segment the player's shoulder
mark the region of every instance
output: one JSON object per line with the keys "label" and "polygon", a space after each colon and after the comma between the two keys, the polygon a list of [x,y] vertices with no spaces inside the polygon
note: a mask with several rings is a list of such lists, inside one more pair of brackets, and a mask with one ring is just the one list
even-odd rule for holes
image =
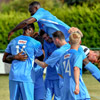
{"label": "player's shoulder", "polygon": [[79,51],[74,49],[70,49],[69,48],[68,53],[74,57],[78,57],[83,55],[79,52],[77,52]]}
{"label": "player's shoulder", "polygon": [[39,8],[38,11],[45,12],[43,11],[48,11],[43,8]]}
{"label": "player's shoulder", "polygon": [[41,44],[39,41],[29,36],[19,35],[21,36],[16,37],[15,40],[25,40],[29,43],[33,45],[36,45]]}
{"label": "player's shoulder", "polygon": [[83,56],[82,53],[81,53],[77,51],[77,53],[76,51],[73,57],[75,59],[80,60],[78,61],[83,60]]}
{"label": "player's shoulder", "polygon": [[43,8],[39,8],[35,14],[33,16],[35,15],[42,14],[49,12],[50,11],[48,11]]}
{"label": "player's shoulder", "polygon": [[42,44],[40,43],[41,42],[35,39],[33,37],[30,42],[31,42],[33,46],[38,47],[38,46],[42,46]]}

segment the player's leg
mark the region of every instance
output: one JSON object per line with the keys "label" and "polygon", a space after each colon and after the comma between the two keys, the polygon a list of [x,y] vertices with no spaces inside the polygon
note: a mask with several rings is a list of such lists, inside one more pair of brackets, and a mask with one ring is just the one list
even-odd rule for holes
{"label": "player's leg", "polygon": [[19,100],[20,95],[20,91],[19,86],[17,81],[15,81],[9,80],[9,86],[10,96],[10,100]]}
{"label": "player's leg", "polygon": [[45,96],[45,100],[52,100],[53,94],[54,93],[53,89],[53,85],[52,80],[47,80],[46,78],[45,83],[45,94],[46,92]]}
{"label": "player's leg", "polygon": [[[45,96],[45,87],[43,77],[41,73],[41,76],[37,77],[36,76],[39,76],[37,74],[39,73],[34,74],[36,75],[35,78],[36,80],[35,79],[34,90],[34,100],[44,100]],[[40,70],[39,71],[40,73]]]}
{"label": "player's leg", "polygon": [[61,100],[61,96],[59,83],[59,79],[53,81],[54,87],[54,100]]}
{"label": "player's leg", "polygon": [[34,91],[34,100],[44,100],[45,96],[45,90],[44,86],[40,86],[42,87],[35,88]]}
{"label": "player's leg", "polygon": [[22,96],[22,100],[34,100],[34,83],[32,82],[20,82],[20,87]]}

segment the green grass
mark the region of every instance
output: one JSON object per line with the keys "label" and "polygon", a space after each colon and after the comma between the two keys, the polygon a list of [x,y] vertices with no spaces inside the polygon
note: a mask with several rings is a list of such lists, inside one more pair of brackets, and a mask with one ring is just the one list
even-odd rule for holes
{"label": "green grass", "polygon": [[83,79],[87,88],[89,93],[91,97],[91,100],[100,100],[100,84],[94,77],[93,78],[91,74],[83,74]]}
{"label": "green grass", "polygon": [[0,100],[9,100],[9,85],[8,76],[0,76]]}
{"label": "green grass", "polygon": [[[100,100],[100,83],[96,80],[93,78],[91,74],[83,74],[83,79],[88,89],[89,93],[91,97],[91,100]],[[0,75],[0,100],[9,100],[9,86],[8,83],[9,85],[8,76],[6,76]]]}

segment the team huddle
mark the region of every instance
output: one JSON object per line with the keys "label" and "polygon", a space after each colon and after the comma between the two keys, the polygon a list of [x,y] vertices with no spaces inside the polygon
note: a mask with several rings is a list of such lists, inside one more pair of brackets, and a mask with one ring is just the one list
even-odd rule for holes
{"label": "team huddle", "polygon": [[[6,49],[3,58],[3,62],[10,63],[11,63],[11,67],[9,75],[9,82],[10,100],[52,100],[53,95],[54,96],[54,100],[90,100],[90,97],[87,89],[82,78],[82,73],[83,63],[85,69],[90,71],[93,77],[100,82],[100,70],[92,63],[98,62],[98,55],[94,52],[90,55],[90,50],[86,46],[82,46],[81,43],[81,38],[83,38],[83,34],[82,33],[78,28],[72,27],[69,26],[57,18],[48,11],[42,8],[41,7],[39,2],[35,1],[29,5],[29,11],[31,15],[31,17],[25,20],[18,24],[15,28],[10,31],[8,35],[8,39],[10,39],[10,36],[15,32],[20,29],[23,29],[23,34],[11,40]],[[37,22],[39,27],[39,31],[37,34],[33,31],[35,30],[34,22]],[[43,72],[45,67],[47,67],[45,79],[45,82],[43,79]],[[90,57],[93,53],[93,58]]]}

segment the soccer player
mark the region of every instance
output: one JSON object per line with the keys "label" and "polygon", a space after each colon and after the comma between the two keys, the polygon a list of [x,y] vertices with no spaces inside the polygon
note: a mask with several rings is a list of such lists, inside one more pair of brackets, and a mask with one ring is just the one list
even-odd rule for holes
{"label": "soccer player", "polygon": [[[97,52],[94,52],[95,51],[89,50],[90,49],[84,48],[84,46],[82,46],[80,47],[80,51],[82,51],[83,52],[84,50],[83,57],[84,57],[84,65],[87,65],[85,66],[85,71],[86,69],[90,71],[95,79],[96,78],[100,82],[100,72],[99,69],[94,65],[92,63],[99,63],[99,54]],[[81,37],[83,37],[83,35],[82,32],[80,32],[80,30],[74,27],[71,28],[69,31],[71,35],[71,33],[74,33],[75,32],[79,33],[81,35]],[[44,39],[47,39],[47,35],[46,34],[45,35],[42,34],[42,36]],[[87,53],[89,54],[87,55]],[[88,61],[91,61],[91,62]],[[84,54],[85,53],[85,54]],[[92,62],[92,63],[91,62]]]}
{"label": "soccer player", "polygon": [[[68,46],[66,49],[63,45],[65,44],[63,43],[67,43],[63,41],[66,41],[64,40],[66,39],[62,38],[62,34],[64,34],[59,31],[58,31],[54,33],[53,34],[53,40],[55,45],[59,47],[61,48],[59,48],[53,52],[49,58],[44,62],[39,62],[37,59],[36,61],[38,64],[44,68],[48,66],[49,64],[51,67],[55,66],[64,52],[64,50],[65,50],[69,49],[69,46],[67,45]],[[89,61],[84,53],[83,48],[80,46],[78,50],[78,52],[82,53],[83,57],[83,63],[85,64],[85,68],[90,71],[95,78],[100,82],[100,72],[98,68],[90,62]],[[58,34],[61,34],[61,36],[57,37]],[[61,49],[64,47],[65,49]]]}
{"label": "soccer player", "polygon": [[89,61],[91,61],[93,63],[99,63],[99,59],[100,55],[98,52],[91,50],[87,47],[83,45],[80,46],[83,48],[83,49]]}
{"label": "soccer player", "polygon": [[63,92],[63,96],[62,96],[61,100],[90,100],[90,96],[89,95],[86,87],[83,81],[82,76],[82,67],[83,59],[82,55],[78,52],[78,49],[80,45],[81,41],[81,36],[77,33],[72,33],[69,38],[71,46],[70,50],[69,50],[65,53],[64,54],[61,58],[59,62],[58,75],[59,73],[61,77],[61,74],[64,79],[63,91],[61,92]]}
{"label": "soccer player", "polygon": [[[44,68],[41,67],[35,63],[34,65],[35,71],[35,78],[34,91],[34,100],[44,100],[45,96],[45,87],[43,78],[43,74]],[[44,44],[43,40],[39,34],[38,36],[38,32],[36,36],[35,34],[33,37],[34,38],[40,42],[41,42],[42,46],[42,51],[44,52],[43,48],[43,44]],[[42,59],[41,59],[42,61],[44,60]]]}
{"label": "soccer player", "polygon": [[[57,75],[56,68],[54,67],[52,68],[49,64],[46,70],[45,82],[46,96],[46,100],[51,100],[54,94],[54,99],[59,100],[60,99],[60,95],[59,82],[59,76]],[[53,51],[57,49],[57,48],[53,42],[52,38],[50,38],[43,30],[40,32],[40,36],[44,39],[44,46],[45,56],[44,61],[51,55]]]}
{"label": "soccer player", "polygon": [[43,54],[42,49],[41,43],[36,40],[30,37],[33,35],[34,28],[34,24],[31,24],[27,25],[27,26],[23,28],[23,35],[21,35],[12,40],[8,45],[5,51],[3,58],[3,62],[9,62],[9,60],[7,60],[7,56],[10,54],[12,55],[16,55],[20,52],[23,52],[24,57],[26,55],[28,56],[24,59],[26,59],[25,61],[21,61],[17,60],[17,57],[19,56],[13,56],[13,59],[16,59],[12,61],[12,63],[9,76],[9,84],[10,96],[10,100],[19,100],[20,97],[23,97],[20,99],[25,100],[34,100],[34,84],[35,78],[34,80],[35,75],[33,74],[35,74],[34,70],[33,66],[34,68],[34,61],[35,57],[36,57],[40,58],[42,54]]}
{"label": "soccer player", "polygon": [[[59,80],[60,82],[59,77],[57,73],[58,66],[57,63],[58,62],[60,58],[67,49],[69,49],[69,45],[65,40],[65,38],[62,32],[60,31],[58,31],[53,34],[53,38],[55,38],[54,41],[58,41],[57,42],[56,46],[59,47],[59,48],[52,53],[45,62],[44,64],[46,64],[46,66],[42,66],[43,67],[49,66],[47,68],[46,83],[45,81],[46,89],[46,100],[52,100],[53,93],[54,95],[54,100],[61,100],[60,85]],[[43,63],[42,61],[40,65],[39,63],[40,67],[42,63]],[[38,64],[37,61],[36,63]]]}
{"label": "soccer player", "polygon": [[[55,32],[58,30],[62,31],[65,37],[66,41],[70,40],[69,39],[69,35],[71,35],[68,33],[72,32],[73,28],[71,28],[67,25],[58,19],[49,12],[42,8],[41,9],[40,3],[35,1],[36,2],[32,2],[29,6],[29,12],[31,13],[31,17],[23,21],[19,24],[13,29],[9,32],[8,37],[9,39],[11,35],[16,31],[24,27],[28,24],[36,22],[38,22],[39,27],[40,31],[42,28],[51,38],[54,31]],[[96,67],[96,66],[91,63],[88,63],[90,62],[86,59],[84,59],[84,63],[86,66],[85,68],[89,70],[96,79],[100,81],[100,72]]]}
{"label": "soccer player", "polygon": [[35,69],[35,78],[34,91],[34,100],[44,100],[45,98],[45,89],[43,77],[43,71],[44,69],[35,63],[34,67]]}
{"label": "soccer player", "polygon": [[42,8],[41,7],[40,3],[36,1],[32,2],[29,6],[29,11],[31,15],[31,17],[23,21],[19,24],[13,29],[9,32],[8,38],[10,38],[11,35],[16,31],[22,28],[31,23],[38,22],[39,29],[41,30],[41,29],[45,31],[50,37],[52,37],[52,33],[56,32],[58,30],[63,32],[65,37],[66,41],[68,41],[69,37],[70,34],[68,32],[70,28],[70,27],[60,20],[53,15],[48,11]]}

